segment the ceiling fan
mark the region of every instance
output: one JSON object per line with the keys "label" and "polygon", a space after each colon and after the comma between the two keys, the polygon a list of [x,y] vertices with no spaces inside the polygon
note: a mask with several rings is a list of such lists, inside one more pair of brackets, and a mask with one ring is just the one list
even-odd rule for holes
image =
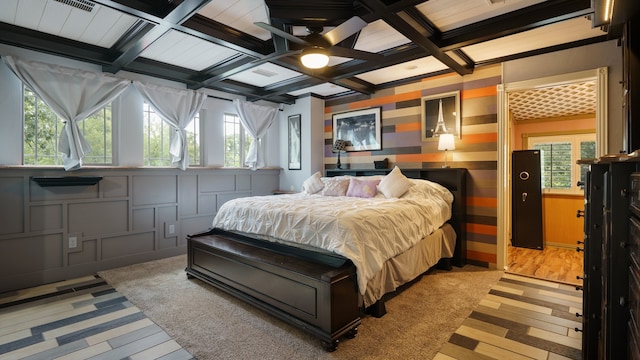
{"label": "ceiling fan", "polygon": [[337,46],[340,42],[355,34],[368,24],[358,16],[354,16],[333,29],[322,35],[323,26],[307,26],[307,31],[309,35],[303,37],[299,37],[263,22],[255,22],[254,24],[270,32],[275,35],[305,47],[300,51],[302,64],[309,68],[316,69],[321,68],[327,65],[329,60],[329,56],[335,56],[365,60],[370,61],[375,60],[379,60],[383,55],[340,46]]}

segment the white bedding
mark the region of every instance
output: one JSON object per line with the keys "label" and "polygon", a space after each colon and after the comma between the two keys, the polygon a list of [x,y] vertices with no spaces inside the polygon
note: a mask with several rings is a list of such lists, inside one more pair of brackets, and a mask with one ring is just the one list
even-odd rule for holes
{"label": "white bedding", "polygon": [[320,248],[343,256],[351,260],[357,268],[357,278],[360,293],[364,295],[368,282],[381,268],[384,262],[411,247],[440,227],[451,217],[451,204],[454,198],[449,191],[427,191],[431,196],[425,196],[425,190],[420,186],[414,186],[399,199],[387,199],[383,197],[363,198],[343,196],[326,196],[304,193],[285,195],[258,196],[234,199],[223,204],[214,219],[211,226],[225,230],[238,232],[274,241],[286,243],[291,242],[306,247]]}

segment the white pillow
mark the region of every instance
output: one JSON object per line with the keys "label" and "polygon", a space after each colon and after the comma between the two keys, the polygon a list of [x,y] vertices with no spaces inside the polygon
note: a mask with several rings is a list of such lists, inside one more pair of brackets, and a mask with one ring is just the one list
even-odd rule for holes
{"label": "white pillow", "polygon": [[305,180],[302,185],[302,192],[308,194],[314,194],[320,191],[324,186],[324,184],[321,179],[322,174],[318,171]]}
{"label": "white pillow", "polygon": [[443,200],[451,205],[453,201],[453,194],[448,189],[441,185],[424,179],[409,179],[413,184],[402,197],[404,199],[411,199],[418,200],[438,198]]}
{"label": "white pillow", "polygon": [[378,190],[387,198],[398,198],[404,194],[413,184],[401,171],[396,165],[394,169],[381,180],[378,186]]}
{"label": "white pillow", "polygon": [[328,177],[322,178],[324,185],[322,190],[321,195],[326,196],[346,196],[347,191],[350,181],[348,177],[338,176],[340,177]]}

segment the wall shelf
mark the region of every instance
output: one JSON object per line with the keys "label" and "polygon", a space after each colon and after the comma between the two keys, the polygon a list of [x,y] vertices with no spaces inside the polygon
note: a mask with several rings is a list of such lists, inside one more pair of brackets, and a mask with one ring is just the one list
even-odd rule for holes
{"label": "wall shelf", "polygon": [[31,177],[31,180],[35,182],[42,187],[65,186],[89,186],[97,184],[103,178],[100,176],[51,176],[53,177],[46,176],[41,177]]}

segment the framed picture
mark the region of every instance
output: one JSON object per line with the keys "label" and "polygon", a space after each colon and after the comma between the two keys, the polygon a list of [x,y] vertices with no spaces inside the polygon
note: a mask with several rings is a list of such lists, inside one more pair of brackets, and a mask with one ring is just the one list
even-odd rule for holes
{"label": "framed picture", "polygon": [[[422,141],[437,140],[437,136],[433,136],[436,130],[446,132],[452,134],[457,137],[460,137],[460,90],[446,93],[423,97],[421,100],[422,110],[421,114],[422,118]],[[441,109],[442,118],[440,119],[440,111]]]}
{"label": "framed picture", "polygon": [[347,143],[346,151],[358,151],[381,150],[381,107],[372,108],[335,114],[332,116],[333,124],[333,140],[344,139]]}
{"label": "framed picture", "polygon": [[293,115],[288,117],[288,166],[289,170],[301,170],[301,114]]}

